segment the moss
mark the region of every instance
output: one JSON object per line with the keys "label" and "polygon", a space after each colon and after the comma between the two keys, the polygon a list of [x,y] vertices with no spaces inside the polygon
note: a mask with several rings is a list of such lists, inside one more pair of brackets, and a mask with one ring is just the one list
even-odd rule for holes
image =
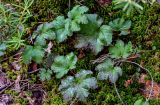
{"label": "moss", "polygon": [[155,81],[156,82],[160,83],[160,59],[159,61],[160,55],[160,51],[156,51],[152,50],[154,51],[145,51],[145,53],[143,53],[141,58],[141,62],[144,63],[145,67],[149,69],[149,71],[151,71]]}
{"label": "moss", "polygon": [[[133,105],[136,100],[141,98],[145,98],[140,94],[140,88],[143,88],[143,86],[136,81],[138,81],[137,76],[138,76],[137,73],[136,67],[135,67],[131,65],[125,64],[123,67],[123,74],[119,79],[116,84],[121,97],[122,97],[123,101],[128,105]],[[96,90],[91,91],[91,94],[89,98],[88,97],[88,101],[87,105],[112,105],[114,102],[114,105],[121,105],[121,103],[118,97],[112,84],[108,81],[99,81],[98,85],[98,89]],[[125,81],[131,79],[131,78],[133,79],[133,83],[127,87],[123,86],[125,85]]]}
{"label": "moss", "polygon": [[160,17],[160,13],[159,15],[160,9],[160,4],[156,4],[156,3],[150,7],[146,5],[144,5],[144,10],[142,14],[137,16],[134,16],[132,19],[132,21],[133,25],[132,23],[131,33],[132,35],[130,40],[131,40],[135,41],[135,45],[141,45],[143,49],[152,50],[153,45],[154,46],[158,49],[160,48],[158,45],[160,44],[160,35],[159,37],[160,32],[159,27],[160,23],[160,19],[157,17]]}
{"label": "moss", "polygon": [[63,100],[59,92],[58,91],[58,84],[61,82],[55,79],[56,78],[52,78],[51,80],[43,82],[42,83],[44,87],[47,92],[47,95],[43,103],[43,105],[66,105],[63,101]]}
{"label": "moss", "polygon": [[88,104],[91,105],[107,105],[108,104],[109,105],[111,103],[115,103],[116,99],[117,100],[114,93],[114,90],[110,88],[114,88],[113,87],[110,83],[106,81],[107,82],[103,81],[105,82],[99,82],[99,89],[96,93],[96,91],[93,92],[92,90],[90,97],[89,98]]}
{"label": "moss", "polygon": [[[90,8],[90,12],[99,14],[104,20],[106,24],[110,21],[116,18],[124,16],[124,18],[132,20],[131,34],[122,38],[126,41],[132,41],[135,46],[141,46],[140,50],[143,51],[140,58],[137,61],[144,64],[142,65],[147,68],[151,71],[156,82],[160,82],[160,59],[159,61],[160,55],[160,51],[156,49],[160,49],[159,44],[160,46],[160,32],[159,28],[160,24],[159,14],[160,10],[160,4],[155,4],[150,7],[148,5],[144,5],[144,10],[142,14],[138,14],[134,13],[131,17],[127,17],[121,12],[123,11],[113,10],[112,5],[105,6],[105,7],[101,6],[94,0],[86,0],[82,3]],[[30,20],[31,24],[35,24],[38,22],[51,21],[57,16],[62,14],[66,15],[68,8],[68,0],[36,0],[30,10],[32,11],[33,16]],[[126,80],[130,79],[132,75],[136,75],[137,71],[137,67],[127,64],[123,65],[123,76],[118,80],[117,85],[120,94],[127,105],[132,105],[137,99],[144,98],[141,94],[139,88],[143,87],[135,80],[133,84],[126,88],[124,85],[125,81]],[[82,103],[88,105],[120,105],[120,102],[117,96],[112,84],[107,81],[100,81],[98,90],[92,90],[87,102]],[[61,96],[58,90],[58,85],[60,84],[60,80],[53,78],[49,81],[42,82],[43,88],[47,92],[47,96],[44,101],[43,105],[65,105]],[[79,55],[79,50],[73,48],[74,40],[70,40],[60,44],[54,43],[53,53],[47,57],[46,62],[42,66],[49,68],[54,59],[54,55],[64,55],[72,51],[77,55]],[[3,63],[2,66],[6,71],[7,76],[12,80],[15,80],[18,74],[25,74],[25,78],[31,78],[30,83],[39,83],[37,74],[33,74],[27,75],[27,68],[25,64],[20,71],[13,72],[10,67],[9,64],[14,61],[12,57],[8,62]],[[82,58],[80,58],[77,64],[77,71],[80,69],[88,69],[93,70],[96,65],[92,65],[90,61],[96,59],[96,56],[89,51],[84,51],[85,56]],[[5,93],[10,94],[16,99],[15,101],[21,105],[26,105],[27,101],[24,97],[24,99],[19,98],[17,92],[10,90],[6,90]],[[160,101],[158,100],[152,100],[150,105],[159,105]],[[77,3],[73,2],[71,6],[73,6]],[[155,45],[155,50],[152,50],[153,47]],[[49,61],[51,63],[48,65],[47,65]],[[71,41],[73,43],[67,43]],[[147,51],[151,49],[152,51]],[[96,76],[96,72],[94,75]]]}
{"label": "moss", "polygon": [[64,13],[64,10],[68,8],[67,5],[68,1],[66,0],[35,0],[31,10],[33,13],[35,19],[38,19],[35,21],[41,21],[39,20],[44,21],[49,21],[56,17],[56,16],[60,15]]}
{"label": "moss", "polygon": [[19,97],[19,93],[15,92],[17,91],[11,90],[7,90],[3,93],[8,94],[12,97],[10,98],[15,100],[12,100],[11,105],[18,105],[16,104],[21,105],[26,105],[28,102],[29,101],[25,98],[21,98]]}
{"label": "moss", "polygon": [[60,95],[54,92],[54,90],[50,91],[48,91],[47,94],[48,96],[47,97],[44,101],[43,105],[66,105],[63,101],[63,100]]}
{"label": "moss", "polygon": [[[90,8],[90,12],[99,14],[104,20],[106,24],[110,21],[116,18],[123,16],[127,19],[131,19],[132,21],[132,25],[131,32],[130,36],[126,36],[125,35],[124,40],[133,42],[135,46],[137,46],[142,45],[141,50],[148,49],[152,49],[153,46],[156,46],[156,48],[159,48],[159,38],[158,33],[159,35],[158,24],[152,24],[156,22],[159,24],[158,16],[159,16],[158,12],[160,7],[159,4],[154,4],[153,6],[149,7],[146,5],[144,5],[144,12],[141,14],[134,15],[130,17],[125,17],[123,13],[121,11],[113,10],[112,5],[106,6],[107,7],[96,6],[98,5],[96,1],[94,0],[87,0],[83,3]],[[136,75],[138,73],[137,71],[137,67],[132,66],[127,64],[126,63],[123,67],[124,72],[122,78],[121,76],[118,82],[117,81],[117,86],[119,90],[120,94],[127,105],[133,105],[133,104],[137,99],[144,98],[141,94],[139,89],[143,87],[135,80],[133,84],[126,88],[124,85],[125,81],[126,80],[130,79],[132,75]],[[114,88],[113,90],[113,85],[108,82],[105,83],[104,81],[99,83],[99,88],[96,90],[92,90],[90,95],[86,103],[84,104],[91,105],[110,105],[114,103],[116,105],[120,104],[120,102],[117,95],[116,94]],[[152,52],[143,51],[142,56],[138,61],[140,62],[143,61],[146,68],[148,68],[152,73],[156,82],[159,82],[160,73],[159,72],[159,62],[158,57],[156,58],[153,56],[159,51],[155,50]],[[77,69],[89,69],[93,70],[93,69],[95,65],[91,65],[90,61],[96,58],[91,52],[87,52],[84,54],[86,54],[84,58],[80,59],[79,60],[77,64]],[[58,47],[56,43],[56,46],[54,50],[59,54],[63,54],[76,50],[74,49],[70,49],[70,46],[65,44],[59,44]],[[60,98],[62,101],[62,97],[57,93],[59,92],[55,92],[54,95],[53,100],[56,99],[56,100]],[[50,83],[45,85],[47,89],[51,89],[54,83],[50,82]],[[52,97],[53,93],[51,94],[50,91],[47,92],[50,94],[48,97]],[[154,101],[154,100],[150,102],[153,103],[159,103],[159,101]],[[45,102],[47,105],[47,103],[52,101],[50,98],[49,101]],[[78,50],[74,53],[78,54]],[[146,28],[149,26],[154,26],[152,27]],[[155,66],[157,69],[157,71],[155,71]],[[158,41],[153,41],[156,39]],[[153,35],[154,33],[154,37],[153,39]]]}
{"label": "moss", "polygon": [[[87,105],[112,105],[114,102],[114,105],[121,105],[121,103],[117,95],[113,86],[113,84],[108,83],[110,82],[104,81],[103,82],[99,82],[99,86],[98,90],[92,91],[91,90],[91,94],[89,98],[88,99]],[[140,98],[144,98],[141,96],[142,95],[138,93],[137,90],[138,87],[134,86],[131,86],[126,88],[123,86],[121,86],[119,85],[123,83],[119,81],[117,84],[118,89],[121,96],[124,102],[128,105],[133,105],[136,100]],[[135,90],[136,92],[133,91]]]}
{"label": "moss", "polygon": [[63,43],[58,44],[57,42],[54,47],[53,51],[55,54],[64,55],[70,52],[71,51],[73,51],[68,49],[72,48],[68,45]]}
{"label": "moss", "polygon": [[31,80],[29,82],[32,84],[36,83],[38,81],[39,77],[38,76],[34,74],[31,74],[27,77]]}
{"label": "moss", "polygon": [[91,70],[95,67],[93,66],[95,65],[91,64],[91,60],[94,60],[95,59],[95,55],[91,53],[87,52],[85,53],[85,57],[80,59],[79,60],[77,63],[76,67],[78,70],[81,69]]}
{"label": "moss", "polygon": [[11,56],[12,57],[9,57],[8,61],[2,63],[2,67],[4,71],[5,71],[8,78],[12,80],[16,80],[17,75],[23,74],[24,77],[28,77],[27,76],[26,72],[28,72],[28,66],[24,64],[22,64],[24,63],[20,61],[19,63],[18,61],[18,65],[22,65],[21,66],[20,70],[14,70],[11,64],[15,61],[17,60],[13,60],[15,59]]}
{"label": "moss", "polygon": [[[31,7],[30,10],[32,12],[33,16],[36,21],[49,21],[51,20],[56,16],[60,15],[64,13],[65,9],[68,9],[68,0],[34,0],[34,2]],[[13,0],[5,0],[6,4],[7,3],[13,4],[11,3],[18,4],[23,2],[20,0],[20,2]]]}
{"label": "moss", "polygon": [[50,80],[42,82],[43,85],[46,90],[51,91],[52,89],[56,90],[57,87],[58,89],[58,84],[60,84],[60,81],[56,80],[56,78],[53,78]]}
{"label": "moss", "polygon": [[150,105],[159,105],[160,104],[160,100],[151,100],[150,103]]}

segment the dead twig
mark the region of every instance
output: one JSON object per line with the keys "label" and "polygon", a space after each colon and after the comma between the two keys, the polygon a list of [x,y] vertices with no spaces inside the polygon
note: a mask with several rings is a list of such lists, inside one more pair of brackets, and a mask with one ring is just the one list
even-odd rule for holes
{"label": "dead twig", "polygon": [[150,71],[143,67],[139,64],[135,62],[124,60],[122,60],[118,61],[123,63],[124,62],[128,63],[133,64],[146,71],[147,71],[151,78],[151,87],[150,92],[148,98],[146,98],[146,101],[150,101],[149,100],[152,95],[153,88],[153,84],[154,82],[153,77]]}
{"label": "dead twig", "polygon": [[1,63],[7,60],[11,57],[14,57],[20,54],[22,54],[22,52],[18,52],[20,53],[17,53],[13,55],[6,58],[5,58],[1,61],[0,62]]}
{"label": "dead twig", "polygon": [[80,5],[84,5],[82,3],[84,0],[79,1],[77,0],[74,1]]}
{"label": "dead twig", "polygon": [[95,60],[91,60],[91,62],[92,64],[101,63],[106,59],[109,58],[109,54],[105,54],[103,55],[102,55],[98,58]]}
{"label": "dead twig", "polygon": [[0,91],[0,95],[1,94],[7,89],[16,83],[14,82],[11,83],[11,84],[7,86],[3,89]]}
{"label": "dead twig", "polygon": [[29,72],[28,73],[30,74],[35,73],[41,70],[39,69]]}

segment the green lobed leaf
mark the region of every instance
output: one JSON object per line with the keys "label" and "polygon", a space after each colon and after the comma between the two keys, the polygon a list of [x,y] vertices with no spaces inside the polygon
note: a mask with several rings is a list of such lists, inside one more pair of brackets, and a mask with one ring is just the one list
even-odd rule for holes
{"label": "green lobed leaf", "polygon": [[149,105],[149,102],[147,101],[144,102],[143,99],[139,99],[133,104],[136,105]]}
{"label": "green lobed leaf", "polygon": [[127,42],[129,43],[125,45],[123,41],[119,40],[118,40],[115,45],[115,46],[109,48],[109,53],[110,53],[112,58],[127,58],[130,54],[131,56],[132,51],[133,51],[131,42]]}
{"label": "green lobed leaf", "polygon": [[86,15],[88,19],[88,24],[85,24],[81,25],[81,29],[79,37],[78,42],[75,46],[77,48],[88,47],[96,54],[100,52],[103,48],[105,46],[109,46],[107,45],[111,44],[112,40],[112,30],[110,26],[106,25],[102,25],[103,20],[100,18],[99,18],[97,14],[88,14]]}
{"label": "green lobed leaf", "polygon": [[46,23],[39,25],[37,29],[33,34],[33,38],[35,38],[37,36],[35,43],[35,45],[39,45],[42,46],[46,45],[46,40],[54,40],[56,36],[55,37],[55,32],[53,30],[53,24],[51,23],[46,22]]}
{"label": "green lobed leaf", "polygon": [[93,73],[89,70],[81,70],[81,71],[77,73],[75,77],[71,76],[69,76],[65,79],[61,81],[61,85],[59,86],[59,90],[60,90],[63,96],[63,99],[66,101],[70,101],[74,98],[76,98],[76,100],[83,101],[85,101],[89,94],[89,89],[93,89],[97,88],[97,82],[96,78],[88,76]]}
{"label": "green lobed leaf", "polygon": [[120,31],[122,32],[118,35],[125,35],[129,34],[129,29],[131,26],[131,21],[129,20],[126,21],[122,18],[118,18],[114,20],[110,22],[109,21],[109,26],[111,26],[112,30],[115,31]]}
{"label": "green lobed leaf", "polygon": [[[85,6],[76,5],[75,7],[73,7],[73,9],[71,11],[68,12],[68,17],[74,20],[77,20],[77,22],[81,23],[80,22],[83,22],[83,19],[82,18],[83,18],[83,14],[86,13],[89,10],[88,7]],[[82,18],[79,17],[82,17]],[[86,21],[87,21],[87,18]],[[81,20],[82,19],[82,20]]]}
{"label": "green lobed leaf", "polygon": [[80,34],[87,36],[95,37],[94,36],[96,37],[98,33],[97,30],[99,30],[99,29],[103,22],[102,18],[98,17],[98,15],[96,14],[86,14],[88,21],[88,23],[86,24],[81,24],[81,29]]}
{"label": "green lobed leaf", "polygon": [[49,69],[47,70],[43,68],[41,68],[40,71],[39,76],[42,81],[46,80],[50,80],[51,79],[52,71]]}
{"label": "green lobed leaf", "polygon": [[36,45],[42,45],[42,46],[46,45],[46,40],[54,40],[55,39],[55,35],[54,31],[50,30],[49,31],[42,34],[36,38],[35,46]]}
{"label": "green lobed leaf", "polygon": [[29,64],[30,63],[32,59],[33,47],[34,46],[30,46],[28,45],[25,49],[22,56],[23,60],[24,63]]}
{"label": "green lobed leaf", "polygon": [[88,10],[89,9],[85,6],[82,6],[78,5],[74,7],[73,8],[72,10],[68,12],[68,17],[70,30],[73,32],[78,31],[82,30],[81,29],[80,25],[83,24],[87,24],[88,23],[87,16],[85,14]]}
{"label": "green lobed leaf", "polygon": [[115,83],[118,79],[118,77],[122,75],[122,69],[119,67],[118,66],[114,66],[113,61],[112,63],[111,59],[106,59],[104,62],[96,66],[96,70],[98,71],[98,76],[96,77],[100,80],[105,80],[109,79],[112,83]]}
{"label": "green lobed leaf", "polygon": [[24,63],[29,64],[31,61],[32,60],[39,64],[40,63],[41,63],[44,56],[44,51],[41,46],[32,46],[28,45],[24,51],[22,56],[23,60]]}
{"label": "green lobed leaf", "polygon": [[95,51],[96,53],[100,52],[103,48],[103,46],[107,46],[111,44],[112,40],[112,29],[109,27],[111,26],[103,25],[100,27],[100,31],[98,35],[99,35],[97,39],[97,42],[95,47],[97,47],[95,49],[97,50]]}
{"label": "green lobed leaf", "polygon": [[4,54],[5,49],[6,51],[6,46],[3,42],[1,45],[0,43],[0,56],[3,56]]}
{"label": "green lobed leaf", "polygon": [[58,16],[52,23],[54,27],[54,30],[56,34],[56,39],[58,42],[62,42],[66,40],[68,36],[71,36],[72,34],[70,27],[70,19],[65,19],[64,16]]}
{"label": "green lobed leaf", "polygon": [[33,61],[34,61],[39,64],[40,63],[42,62],[44,55],[44,51],[41,46],[34,46],[33,52],[32,55]]}
{"label": "green lobed leaf", "polygon": [[52,64],[51,68],[56,74],[56,78],[61,78],[66,74],[67,74],[69,70],[76,68],[77,59],[76,54],[75,56],[72,52],[67,55],[65,56],[57,56],[54,60],[53,64]]}

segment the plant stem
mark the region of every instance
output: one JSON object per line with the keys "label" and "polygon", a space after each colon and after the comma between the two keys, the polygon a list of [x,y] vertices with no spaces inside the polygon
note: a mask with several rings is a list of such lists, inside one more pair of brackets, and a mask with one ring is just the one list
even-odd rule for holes
{"label": "plant stem", "polygon": [[80,5],[83,5],[81,2],[85,1],[83,0],[80,1],[76,0],[74,1]]}
{"label": "plant stem", "polygon": [[130,63],[136,65],[142,69],[146,71],[147,71],[151,78],[151,87],[150,92],[148,98],[146,98],[146,101],[149,101],[150,98],[153,90],[153,84],[154,82],[153,77],[150,71],[147,69],[138,64],[138,63],[130,61],[122,60],[119,62],[123,62]]}
{"label": "plant stem", "polygon": [[114,87],[117,94],[122,104],[123,105],[125,105],[120,95],[116,86],[116,83],[114,81]]}
{"label": "plant stem", "polygon": [[71,10],[71,0],[69,0],[69,10]]}

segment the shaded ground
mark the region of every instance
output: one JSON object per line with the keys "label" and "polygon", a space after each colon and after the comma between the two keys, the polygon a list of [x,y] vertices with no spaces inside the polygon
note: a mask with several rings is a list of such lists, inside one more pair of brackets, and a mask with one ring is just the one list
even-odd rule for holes
{"label": "shaded ground", "polygon": [[[11,105],[27,105],[28,103],[31,105],[41,105],[43,100],[43,105],[62,105],[64,104],[61,96],[57,89],[60,82],[53,77],[52,80],[42,82],[39,80],[37,68],[41,66],[34,63],[28,65],[22,64],[21,54],[21,50],[13,52],[8,52],[1,60],[4,62],[1,62],[1,71],[2,71],[0,79],[0,90],[5,90],[0,93],[1,99],[7,103],[10,101]],[[130,41],[138,48],[140,57],[135,60],[144,67],[151,71],[155,81],[154,89],[157,92],[153,94],[152,99],[150,103],[152,105],[159,105],[160,103],[159,97],[160,69],[160,8],[160,4],[155,4],[150,7],[148,5],[144,5],[144,10],[141,14],[137,13],[133,13],[131,17],[125,17],[128,19],[132,20],[131,34],[127,36],[120,38],[127,42]],[[148,88],[150,88],[149,81],[146,80],[139,82],[139,78],[143,76],[142,74],[148,74],[144,71],[138,72],[138,68],[131,65],[123,65],[124,74],[119,80],[117,84],[120,94],[127,105],[132,105],[131,103],[135,102],[139,98],[147,97],[148,92]],[[31,33],[35,29],[40,22],[44,22],[53,20],[57,16],[61,14],[65,14],[69,9],[67,0],[35,0],[35,1],[31,9],[33,16],[28,23],[31,29]],[[115,105],[119,105],[120,101],[116,95],[115,90],[113,90],[113,86],[108,82],[100,82],[98,90],[92,90],[91,94],[86,103],[86,105],[112,105],[113,102]],[[105,2],[105,1],[96,2],[95,0],[85,0],[85,2],[80,2],[81,3],[89,7],[91,13],[96,13],[103,17],[106,23],[114,19],[122,16],[124,14],[120,11],[112,10],[112,4],[106,5],[109,1]],[[96,65],[91,65],[89,61],[96,59],[98,56],[93,55],[90,51],[76,49],[75,53],[79,56],[80,59],[76,68],[93,69]],[[73,50],[71,47],[75,43],[71,43],[75,40],[71,39],[65,43],[59,44],[54,45],[54,51],[58,54],[66,54]],[[53,53],[45,59],[45,65],[48,66],[53,60]],[[71,6],[80,3],[78,2],[71,2]],[[77,105],[82,105],[82,103],[77,103]],[[6,94],[9,94],[9,96],[3,96]],[[7,101],[6,97],[9,99]],[[7,2],[11,3],[12,1]]]}

